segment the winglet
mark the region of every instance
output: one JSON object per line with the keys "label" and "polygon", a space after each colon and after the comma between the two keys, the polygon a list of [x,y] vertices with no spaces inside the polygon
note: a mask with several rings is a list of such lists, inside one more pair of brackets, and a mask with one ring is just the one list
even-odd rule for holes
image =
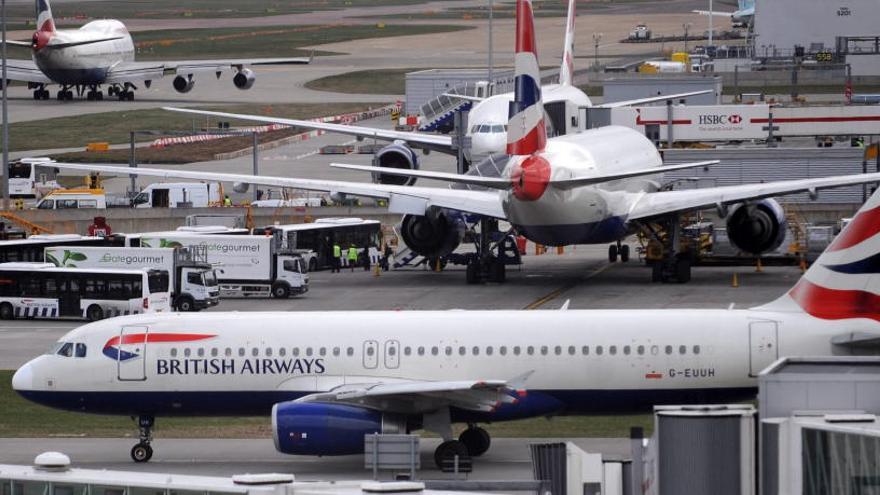
{"label": "winglet", "polygon": [[535,32],[531,0],[517,0],[516,15],[515,100],[509,103],[509,116],[506,151],[508,155],[531,155],[544,149],[547,140],[541,91]]}

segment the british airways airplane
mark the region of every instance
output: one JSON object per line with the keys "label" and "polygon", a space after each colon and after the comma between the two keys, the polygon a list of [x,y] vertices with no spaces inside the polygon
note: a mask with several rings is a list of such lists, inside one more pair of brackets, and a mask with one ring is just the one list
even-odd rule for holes
{"label": "british airways airplane", "polygon": [[[479,456],[490,448],[490,436],[477,424],[541,416],[639,411],[655,405],[739,401],[756,396],[756,374],[780,357],[867,353],[880,342],[880,191],[865,204],[851,222],[788,293],[764,306],[741,310],[395,311],[358,312],[155,314],[119,317],[84,325],[63,336],[52,351],[25,364],[13,375],[12,387],[26,399],[55,408],[88,413],[137,416],[141,441],[130,450],[135,462],[148,461],[152,455],[151,432],[156,416],[270,415],[276,450],[295,455],[342,455],[362,452],[364,434],[432,431],[444,438],[434,455],[438,464],[455,455]],[[469,426],[456,440],[452,424],[465,423]]]}
{"label": "british airways airplane", "polygon": [[[717,160],[666,166],[654,144],[638,132],[622,126],[610,126],[549,138],[545,126],[531,1],[517,1],[515,73],[515,99],[509,103],[506,156],[498,165],[501,176],[479,175],[480,165],[467,175],[384,167],[338,164],[334,166],[376,174],[446,181],[456,188],[440,188],[192,171],[176,169],[134,168],[84,164],[50,163],[53,167],[105,173],[228,182],[327,192],[332,194],[374,197],[388,202],[389,211],[403,215],[400,233],[406,245],[416,253],[429,258],[445,257],[461,243],[469,215],[508,221],[518,233],[537,243],[549,246],[609,243],[609,261],[629,260],[629,247],[621,241],[641,231],[663,246],[663,261],[654,264],[652,278],[656,281],[688,282],[691,274],[690,257],[677,252],[681,214],[706,209],[715,209],[725,218],[730,239],[741,251],[758,255],[780,247],[788,230],[783,208],[771,197],[807,191],[814,196],[822,189],[880,181],[880,173],[873,173],[683,190],[664,189],[661,175],[667,171],[715,165]],[[504,262],[496,257],[473,258],[467,269],[468,283],[476,283],[486,274],[490,280],[504,281]]]}

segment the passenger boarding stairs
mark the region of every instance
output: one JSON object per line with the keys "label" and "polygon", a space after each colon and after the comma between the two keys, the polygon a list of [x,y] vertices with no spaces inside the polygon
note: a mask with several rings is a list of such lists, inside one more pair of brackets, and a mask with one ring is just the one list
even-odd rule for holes
{"label": "passenger boarding stairs", "polygon": [[470,110],[474,102],[470,99],[457,98],[452,95],[460,95],[475,98],[484,98],[491,96],[494,85],[484,81],[479,81],[472,83],[468,83],[451,89],[430,100],[421,106],[420,110],[424,120],[418,131],[429,132],[437,131],[447,133],[452,131],[455,112]]}

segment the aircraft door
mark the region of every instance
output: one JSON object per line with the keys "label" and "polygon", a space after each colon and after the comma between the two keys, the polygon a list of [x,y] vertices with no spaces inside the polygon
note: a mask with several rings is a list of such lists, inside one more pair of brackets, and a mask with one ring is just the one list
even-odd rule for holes
{"label": "aircraft door", "polygon": [[756,376],[765,368],[773,362],[778,359],[777,328],[777,322],[752,322],[750,325],[749,340],[750,352],[750,376]]}
{"label": "aircraft door", "polygon": [[118,341],[108,347],[116,348],[116,354],[118,374],[119,381],[141,381],[146,380],[147,338],[149,329],[145,326],[123,326],[120,331]]}
{"label": "aircraft door", "polygon": [[399,341],[393,340],[385,341],[385,351],[384,355],[385,367],[389,369],[397,369],[399,366],[399,360],[400,346]]}
{"label": "aircraft door", "polygon": [[363,347],[363,364],[366,369],[375,369],[378,365],[378,355],[379,347],[377,341],[369,340],[364,342]]}

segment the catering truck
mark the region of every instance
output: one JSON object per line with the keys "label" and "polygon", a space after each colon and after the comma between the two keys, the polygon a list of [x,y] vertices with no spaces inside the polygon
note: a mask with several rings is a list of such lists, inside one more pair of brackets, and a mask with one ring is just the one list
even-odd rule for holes
{"label": "catering truck", "polygon": [[269,236],[177,233],[167,232],[155,236],[143,235],[140,239],[140,247],[169,247],[186,246],[199,247],[204,246],[207,262],[216,267],[221,297],[267,297],[284,298],[305,293],[308,289],[308,279],[301,256],[283,248],[280,235]]}
{"label": "catering truck", "polygon": [[45,248],[45,261],[60,267],[98,268],[153,269],[166,270],[169,275],[171,306],[180,311],[196,311],[218,305],[220,292],[214,268],[206,262],[204,248],[177,247],[173,248],[142,248],[86,246],[54,246]]}

